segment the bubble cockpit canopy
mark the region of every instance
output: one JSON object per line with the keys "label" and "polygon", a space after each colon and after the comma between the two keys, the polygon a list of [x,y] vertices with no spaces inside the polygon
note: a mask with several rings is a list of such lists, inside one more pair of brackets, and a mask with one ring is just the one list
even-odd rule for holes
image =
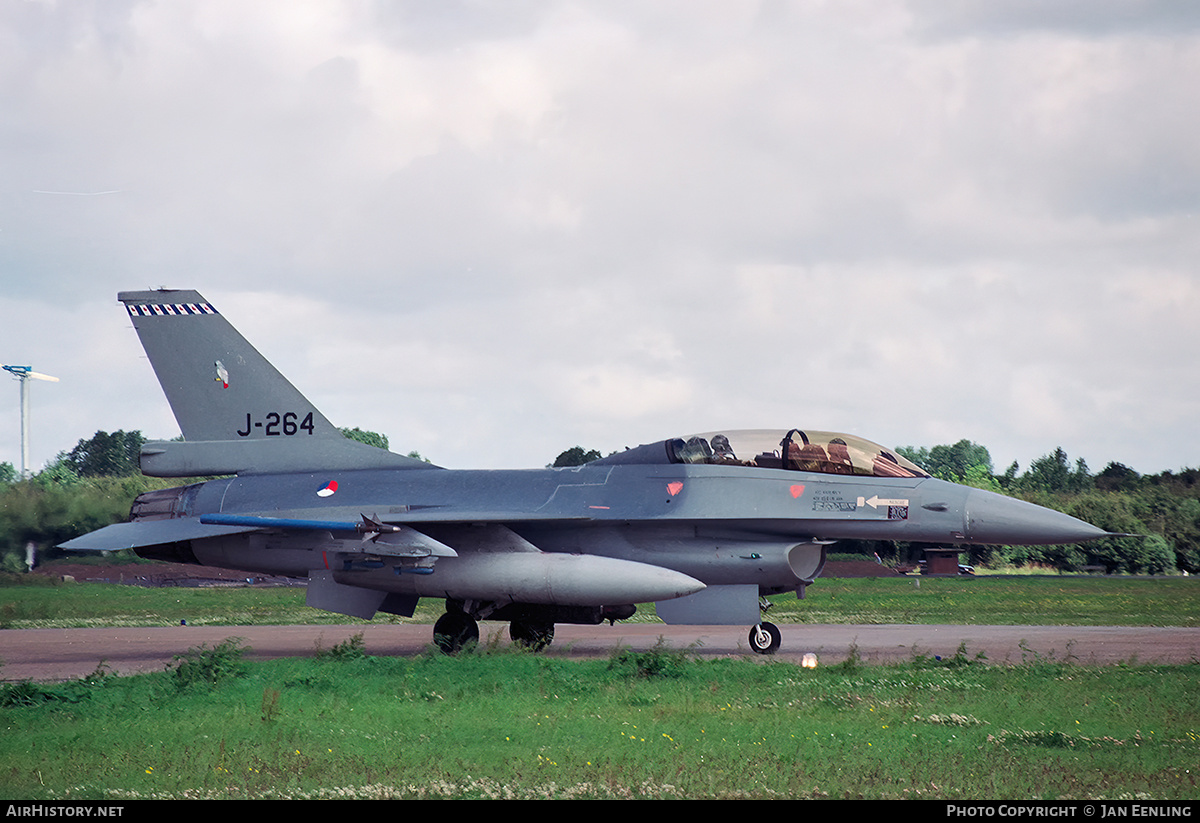
{"label": "bubble cockpit canopy", "polygon": [[756,430],[729,430],[704,433],[639,447],[601,459],[599,463],[654,462],[740,466],[847,475],[886,477],[928,477],[927,472],[893,451],[857,436],[841,433],[799,429],[781,430],[760,429]]}

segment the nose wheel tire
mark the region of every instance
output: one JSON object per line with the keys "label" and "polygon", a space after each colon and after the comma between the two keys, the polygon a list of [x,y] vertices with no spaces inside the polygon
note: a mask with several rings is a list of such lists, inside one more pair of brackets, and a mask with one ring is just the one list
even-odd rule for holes
{"label": "nose wheel tire", "polygon": [[780,646],[782,640],[781,633],[777,626],[772,623],[765,621],[749,629],[749,645],[754,652],[765,655],[774,654]]}

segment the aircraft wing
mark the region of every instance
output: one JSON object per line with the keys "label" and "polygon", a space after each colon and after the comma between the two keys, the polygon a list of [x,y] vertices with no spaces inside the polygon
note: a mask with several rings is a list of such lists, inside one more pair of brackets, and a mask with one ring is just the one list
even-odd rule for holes
{"label": "aircraft wing", "polygon": [[[404,523],[388,523],[374,516],[361,515],[358,521],[311,519],[288,517],[213,513],[200,516],[201,525],[218,525],[256,530],[285,531],[318,531],[332,533],[356,532],[364,536],[363,547],[369,542],[370,552],[403,556],[459,556],[457,549],[470,553],[541,553],[540,549],[511,530],[500,520],[515,521],[512,517],[502,518],[498,516],[426,520],[421,525],[428,533],[419,531]],[[537,518],[547,520],[557,520],[562,518]]]}
{"label": "aircraft wing", "polygon": [[[550,521],[564,520],[559,516],[502,512],[429,512],[411,513],[399,519],[394,514],[381,521],[345,510],[286,512],[284,516],[268,516],[260,514],[228,514],[212,513],[193,517],[125,522],[111,525],[60,544],[59,548],[76,551],[114,551],[149,547],[178,542],[260,531],[302,531],[353,532],[376,534],[394,532],[413,532],[405,523],[421,523],[459,525],[467,523],[489,523],[498,529],[501,522]],[[500,550],[519,551],[537,550],[530,546],[504,545]],[[586,520],[590,518],[578,517],[571,520]]]}
{"label": "aircraft wing", "polygon": [[[347,531],[362,531],[365,514],[360,507],[342,507],[337,509],[293,509],[269,515],[257,513],[236,514],[232,513],[210,513],[201,515],[199,519],[202,524],[238,526],[244,531],[259,529]],[[596,519],[585,515],[566,516],[556,513],[430,507],[379,516],[376,522],[380,525],[464,524],[472,523],[581,522]]]}

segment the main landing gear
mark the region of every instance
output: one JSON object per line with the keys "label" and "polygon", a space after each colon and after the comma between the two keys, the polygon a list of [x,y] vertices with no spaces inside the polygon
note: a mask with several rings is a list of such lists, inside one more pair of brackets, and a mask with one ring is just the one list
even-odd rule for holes
{"label": "main landing gear", "polygon": [[[508,607],[498,610],[491,604],[448,600],[446,612],[434,624],[434,643],[443,653],[453,655],[480,640],[479,619],[510,619],[509,635],[514,643],[534,651],[542,651],[554,640],[555,624],[548,613],[530,613],[529,609],[512,610]],[[781,647],[782,636],[778,627],[770,622],[762,621],[750,629],[748,639],[750,648],[757,654],[772,655]],[[608,614],[606,619],[624,619],[632,614],[634,608]],[[566,622],[600,622],[596,620],[584,621],[578,619]]]}
{"label": "main landing gear", "polygon": [[[457,602],[448,602],[448,610],[434,624],[434,643],[443,653],[454,654],[466,647],[479,641],[480,631],[476,617],[486,617],[494,610],[471,604],[463,604],[463,608],[456,608]],[[553,622],[535,619],[521,618],[511,620],[509,632],[513,642],[533,651],[542,651],[553,641],[555,626]],[[474,605],[470,612],[466,607]]]}
{"label": "main landing gear", "polygon": [[454,654],[469,644],[477,643],[480,635],[478,622],[463,611],[448,611],[437,620],[434,626],[434,642],[443,653]]}
{"label": "main landing gear", "polygon": [[513,642],[532,651],[542,651],[553,641],[555,628],[553,623],[533,621],[522,621],[514,620],[510,623],[509,634]]}

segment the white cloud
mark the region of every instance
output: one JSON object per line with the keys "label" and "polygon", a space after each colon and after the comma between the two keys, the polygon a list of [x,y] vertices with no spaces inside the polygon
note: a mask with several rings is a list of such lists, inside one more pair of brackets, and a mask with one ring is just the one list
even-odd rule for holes
{"label": "white cloud", "polygon": [[[1098,468],[1115,459],[1146,472],[1200,463],[1200,455],[1179,453],[1200,394],[1186,355],[1195,345],[1200,157],[1192,83],[1200,57],[1200,25],[1171,3],[1060,5],[1053,11],[1040,4],[686,3],[519,3],[496,9],[468,1],[442,4],[257,3],[8,4],[0,14],[0,262],[13,314],[43,306],[57,336],[22,321],[29,360],[80,366],[60,395],[39,394],[42,461],[98,428],[141,428],[158,436],[171,422],[112,296],[119,289],[163,285],[201,289],[337,422],[385,431],[396,445],[453,465],[541,465],[572,444],[608,449],[715,426],[805,425],[854,431],[893,444],[929,445],[969,438],[1024,464],[1059,445]],[[95,360],[118,363],[138,384],[118,391],[95,375]],[[34,191],[120,191],[89,198],[40,195]]]}

